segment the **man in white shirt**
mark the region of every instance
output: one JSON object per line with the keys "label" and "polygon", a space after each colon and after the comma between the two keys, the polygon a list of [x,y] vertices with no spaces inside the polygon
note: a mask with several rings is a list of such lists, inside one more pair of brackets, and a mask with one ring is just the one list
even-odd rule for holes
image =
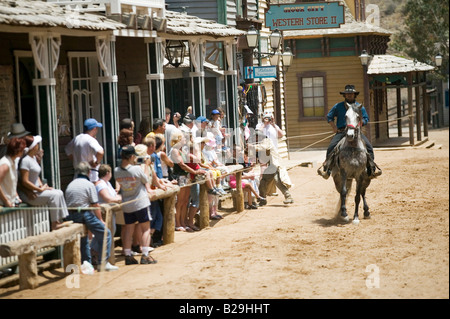
{"label": "man in white shirt", "polygon": [[283,132],[279,127],[276,123],[275,125],[273,114],[270,112],[265,112],[263,116],[263,122],[258,124],[255,129],[260,129],[267,137],[271,139],[275,147],[279,146],[278,145],[278,138],[284,137],[283,136]]}
{"label": "man in white shirt", "polygon": [[84,125],[84,132],[78,135],[65,147],[65,151],[68,156],[73,162],[73,167],[76,168],[79,163],[84,161],[89,163],[91,167],[91,171],[89,177],[91,182],[96,182],[98,179],[98,168],[100,165],[104,155],[104,150],[95,137],[96,137],[98,130],[103,125],[92,118],[90,118],[85,120]]}

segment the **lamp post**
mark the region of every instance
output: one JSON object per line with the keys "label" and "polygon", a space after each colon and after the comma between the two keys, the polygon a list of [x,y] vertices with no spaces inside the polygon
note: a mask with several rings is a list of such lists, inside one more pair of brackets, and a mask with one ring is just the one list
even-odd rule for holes
{"label": "lamp post", "polygon": [[[368,65],[370,61],[371,57],[367,52],[366,50],[362,50],[361,55],[359,56],[361,63],[363,67],[363,73],[364,93],[364,106],[366,109],[368,113],[369,111],[369,83],[367,71],[368,71]],[[368,124],[368,139],[371,140],[371,135],[370,124]]]}
{"label": "lamp post", "polygon": [[[440,128],[444,123],[443,116],[444,112],[443,105],[443,100],[441,104],[441,100],[443,89],[443,82],[440,76],[437,80],[438,81],[437,98],[438,107],[437,108],[437,127]],[[435,57],[435,64],[437,69],[441,67],[443,58],[441,54],[439,52]]]}

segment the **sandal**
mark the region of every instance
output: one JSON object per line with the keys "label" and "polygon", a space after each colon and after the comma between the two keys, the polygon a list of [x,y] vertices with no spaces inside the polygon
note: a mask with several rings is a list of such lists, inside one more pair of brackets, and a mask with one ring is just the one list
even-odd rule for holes
{"label": "sandal", "polygon": [[175,231],[186,231],[186,229],[185,228],[180,226],[181,227],[175,227]]}

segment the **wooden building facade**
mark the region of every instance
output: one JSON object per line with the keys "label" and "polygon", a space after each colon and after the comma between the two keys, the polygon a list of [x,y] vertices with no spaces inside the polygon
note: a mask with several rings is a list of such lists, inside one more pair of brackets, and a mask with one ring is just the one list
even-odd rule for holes
{"label": "wooden building facade", "polygon": [[[133,117],[137,128],[144,117],[164,117],[167,95],[165,91],[165,72],[175,71],[189,83],[187,102],[194,107],[196,116],[206,115],[205,55],[207,43],[220,43],[220,70],[214,65],[210,65],[211,72],[223,79],[225,100],[232,110],[237,103],[235,52],[235,38],[246,32],[210,21],[166,11],[164,1],[134,1],[136,5],[124,4],[120,0],[102,1],[87,1],[82,3],[60,0],[48,2],[26,0],[10,1],[0,0],[0,64],[1,92],[0,111],[2,115],[0,123],[0,138],[4,144],[13,122],[22,122],[33,135],[38,134],[43,137],[42,147],[45,155],[42,163],[43,176],[51,186],[64,189],[73,177],[73,166],[64,153],[64,147],[75,136],[83,131],[83,121],[92,116],[105,125],[96,137],[105,150],[104,162],[116,167],[118,126],[122,118]],[[167,62],[165,49],[167,40],[181,40],[188,48],[188,68],[174,70]],[[232,121],[231,126],[237,125],[237,121]]]}

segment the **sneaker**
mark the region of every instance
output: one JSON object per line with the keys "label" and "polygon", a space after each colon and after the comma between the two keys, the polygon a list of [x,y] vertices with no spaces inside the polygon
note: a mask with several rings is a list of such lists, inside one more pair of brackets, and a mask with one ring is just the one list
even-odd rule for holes
{"label": "sneaker", "polygon": [[135,245],[134,247],[133,245],[131,249],[133,253],[134,252],[138,254],[142,253],[141,249],[139,245]]}
{"label": "sneaker", "polygon": [[139,264],[138,263],[138,261],[132,256],[125,256],[125,265]]}
{"label": "sneaker", "polygon": [[294,202],[292,198],[287,198],[282,202],[285,204],[290,204]]}
{"label": "sneaker", "polygon": [[222,188],[216,188],[216,189],[221,195],[225,195],[228,193]]}
{"label": "sneaker", "polygon": [[247,210],[251,209],[249,204],[248,203],[244,203],[244,208]]}
{"label": "sneaker", "polygon": [[157,260],[156,260],[152,257],[149,255],[146,256],[144,255],[141,257],[140,264],[153,264],[157,263]]}
{"label": "sneaker", "polygon": [[157,248],[163,245],[163,241],[161,240],[153,242],[152,241],[151,247],[153,248]]}
{"label": "sneaker", "polygon": [[107,271],[115,271],[119,269],[119,267],[113,265],[108,262],[105,265],[104,270]]}
{"label": "sneaker", "polygon": [[264,198],[259,198],[258,201],[260,206],[263,206],[267,204],[267,200]]}
{"label": "sneaker", "polygon": [[208,194],[215,195],[220,195],[220,193],[215,190],[217,189],[212,188],[214,189],[209,189],[208,192]]}
{"label": "sneaker", "polygon": [[251,206],[250,204],[250,209],[258,209],[258,206],[256,204],[252,204]]}

